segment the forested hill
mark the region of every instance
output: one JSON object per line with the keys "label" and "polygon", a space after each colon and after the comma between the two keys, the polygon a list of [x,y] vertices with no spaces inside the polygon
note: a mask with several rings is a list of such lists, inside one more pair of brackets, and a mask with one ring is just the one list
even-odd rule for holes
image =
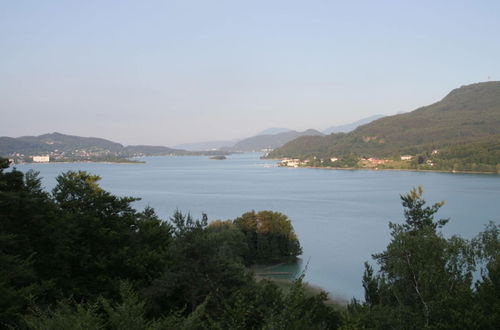
{"label": "forested hill", "polygon": [[295,131],[291,131],[283,132],[276,134],[263,134],[252,137],[242,140],[237,143],[232,147],[227,149],[235,151],[259,151],[265,149],[271,149],[278,148],[282,146],[288,142],[298,137],[305,136],[320,136],[324,134],[316,130],[312,129],[307,130],[302,132]]}
{"label": "forested hill", "polygon": [[142,145],[132,146],[127,146],[101,138],[91,137],[83,137],[63,134],[55,132],[38,136],[25,136],[17,138],[5,137],[0,137],[0,156],[8,157],[16,160],[21,160],[29,161],[30,157],[36,155],[49,155],[52,160],[60,160],[64,161],[79,160],[123,160],[124,157],[178,154],[191,154],[184,150],[174,149],[162,146],[146,146]]}
{"label": "forested hill", "polygon": [[[406,154],[430,153],[434,150],[441,150],[452,153],[456,152],[455,148],[466,149],[473,144],[479,147],[485,155],[500,154],[500,81],[479,83],[461,87],[452,91],[440,101],[428,106],[422,107],[411,112],[382,118],[366,125],[361,126],[349,133],[332,134],[324,137],[302,137],[294,140],[269,154],[269,158],[294,157],[298,158],[313,157],[342,157],[348,155],[371,157],[388,157]],[[500,159],[489,159],[488,163],[500,163]],[[461,157],[468,157],[467,150]]]}
{"label": "forested hill", "polygon": [[57,149],[60,150],[67,150],[97,148],[113,152],[117,152],[123,150],[123,145],[105,139],[92,137],[83,137],[63,134],[55,132],[49,134],[45,134],[38,136],[23,136],[18,138],[0,137],[0,154],[5,155],[14,152],[22,153],[43,152],[49,152]]}

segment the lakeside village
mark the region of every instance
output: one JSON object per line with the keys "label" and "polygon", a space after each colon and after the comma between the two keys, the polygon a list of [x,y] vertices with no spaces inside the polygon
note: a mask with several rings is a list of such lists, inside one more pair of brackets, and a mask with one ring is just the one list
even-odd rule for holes
{"label": "lakeside village", "polygon": [[[107,150],[77,150],[68,153],[56,150],[48,154],[40,155],[26,155],[19,153],[13,153],[9,158],[10,164],[37,163],[41,163],[58,162],[70,160],[90,160],[95,157],[117,156]],[[335,156],[328,159],[319,159],[315,156],[312,158],[302,159],[292,158],[282,158],[278,164],[281,167],[291,167],[295,168],[302,167],[346,167],[343,161]],[[354,160],[353,167],[376,168],[385,165],[394,165],[397,161],[389,159],[382,159],[371,157],[360,157],[356,160]],[[417,156],[409,155],[403,155],[399,157],[401,162],[410,162]],[[418,163],[424,163],[429,166],[435,166],[434,162],[430,159],[421,162],[419,158]],[[440,150],[433,150],[431,155],[437,155]],[[226,159],[224,158],[217,158],[221,156],[217,156],[210,159]]]}
{"label": "lakeside village", "polygon": [[[295,158],[282,158],[278,164],[281,167],[291,167],[295,168],[302,167],[336,167],[343,168],[356,167],[377,169],[379,167],[391,167],[397,164],[406,163],[415,160],[420,164],[424,164],[428,166],[433,167],[435,164],[432,159],[423,160],[419,157],[415,159],[418,156],[408,155],[401,155],[398,160],[392,159],[382,159],[371,157],[361,157],[354,159],[350,166],[346,166],[345,162],[335,156],[328,159],[320,159],[315,156],[312,158],[303,159],[303,160]],[[433,150],[431,155],[437,155],[440,150]]]}
{"label": "lakeside village", "polygon": [[34,155],[19,153],[12,153],[8,158],[11,164],[36,163],[62,162],[66,161],[79,160],[85,161],[86,160],[90,160],[94,158],[112,157],[117,155],[108,150],[99,149],[95,150],[77,149],[69,152],[61,151],[56,149],[56,150],[47,153],[39,154],[32,154]]}

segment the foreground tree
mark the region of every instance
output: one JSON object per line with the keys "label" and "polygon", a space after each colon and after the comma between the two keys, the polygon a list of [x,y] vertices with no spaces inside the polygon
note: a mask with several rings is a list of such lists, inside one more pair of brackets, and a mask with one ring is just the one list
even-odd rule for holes
{"label": "foreground tree", "polygon": [[270,263],[295,260],[297,256],[303,252],[290,220],[287,216],[279,212],[265,211],[257,212],[253,211],[245,213],[241,216],[235,219],[234,223],[245,235],[248,248],[245,259],[246,264],[263,263]]}
{"label": "foreground tree", "polygon": [[36,271],[39,265],[37,255],[38,250],[50,246],[50,241],[45,236],[46,230],[43,222],[53,207],[47,194],[41,190],[40,181],[34,172],[29,172],[25,175],[21,172],[16,170],[6,171],[9,166],[8,160],[0,158],[0,328],[12,326],[17,324],[28,305],[35,296],[43,294],[45,283],[37,276]]}
{"label": "foreground tree", "polygon": [[[306,295],[301,285],[297,284],[289,295],[283,294],[275,284],[268,282],[257,282],[243,264],[250,248],[242,226],[232,221],[215,222],[209,227],[206,214],[199,220],[177,211],[169,221],[161,221],[150,207],[140,213],[132,207],[134,198],[116,196],[99,187],[99,177],[82,171],[69,171],[57,177],[57,184],[51,193],[44,192],[36,173],[23,173],[15,170],[7,171],[8,162],[0,159],[0,328],[60,329],[64,328],[99,329],[136,329],[277,328],[286,323],[288,328],[335,328],[339,319],[336,312],[324,304],[325,294],[313,296]],[[246,228],[256,234],[258,245],[251,245],[261,255],[265,255],[267,246],[271,249],[268,255],[280,258],[295,256],[300,252],[300,246],[287,217],[279,213],[267,211],[258,213],[250,212],[242,218],[254,221],[257,226]]]}
{"label": "foreground tree", "polygon": [[[444,203],[440,202],[428,207],[422,196],[422,189],[420,187],[401,197],[405,220],[402,224],[389,223],[392,239],[384,252],[372,256],[381,268],[375,276],[372,267],[366,262],[363,283],[365,291],[365,302],[361,304],[355,300],[349,305],[350,317],[348,321],[362,328],[375,328],[380,329],[391,328],[410,329],[483,328],[478,325],[479,315],[473,311],[472,305],[477,306],[478,295],[481,296],[481,289],[477,292],[473,291],[473,276],[480,251],[486,251],[480,248],[473,249],[480,244],[454,236],[448,239],[444,238],[439,229],[447,223],[446,219],[435,220],[434,215]],[[488,263],[490,277],[494,275],[495,261],[498,255],[498,250]],[[490,282],[485,281],[478,283],[478,288],[483,288],[490,283],[494,288],[496,279]],[[498,232],[492,236],[498,237]]]}
{"label": "foreground tree", "polygon": [[230,236],[230,232],[224,232],[227,236],[221,237],[207,228],[208,222],[207,216],[203,215],[202,219],[196,220],[189,214],[184,214],[177,210],[170,220],[173,225],[174,239],[169,249],[168,258],[169,262],[166,266],[161,276],[153,281],[151,285],[144,289],[149,314],[158,316],[170,311],[184,309],[184,313],[191,313],[210,296],[211,298],[209,307],[218,308],[220,302],[227,298],[231,292],[245,284],[248,278],[245,274],[245,270],[235,246],[243,240],[241,232],[235,232],[236,238]]}
{"label": "foreground tree", "polygon": [[486,227],[485,231],[479,234],[473,241],[473,246],[475,250],[481,276],[481,280],[475,285],[476,290],[474,304],[473,308],[476,319],[477,328],[482,329],[497,329],[500,322],[500,225],[490,222]]}

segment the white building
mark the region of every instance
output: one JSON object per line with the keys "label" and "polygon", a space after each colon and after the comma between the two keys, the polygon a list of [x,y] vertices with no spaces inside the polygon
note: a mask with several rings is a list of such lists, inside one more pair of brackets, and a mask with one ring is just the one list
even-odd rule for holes
{"label": "white building", "polygon": [[405,155],[400,157],[401,159],[401,160],[407,161],[405,160],[410,160],[414,157],[410,155]]}
{"label": "white building", "polygon": [[300,160],[298,159],[290,159],[286,158],[281,161],[281,166],[292,167],[299,167],[300,163]]}
{"label": "white building", "polygon": [[49,162],[50,161],[50,157],[47,155],[45,156],[32,156],[33,163],[34,162],[38,163],[42,163]]}

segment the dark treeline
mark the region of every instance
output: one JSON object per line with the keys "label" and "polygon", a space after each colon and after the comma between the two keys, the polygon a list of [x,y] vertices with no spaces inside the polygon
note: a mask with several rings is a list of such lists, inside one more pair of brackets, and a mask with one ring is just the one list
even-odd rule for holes
{"label": "dark treeline", "polygon": [[134,198],[113,196],[98,186],[99,177],[83,172],[68,172],[59,176],[55,187],[50,194],[41,188],[40,179],[33,172],[6,171],[9,162],[2,160],[0,170],[0,328],[62,329],[123,329],[288,328],[336,328],[340,321],[340,314],[325,303],[327,294],[306,295],[300,280],[286,294],[269,281],[256,281],[245,266],[258,262],[292,261],[301,251],[289,219],[282,214],[268,211],[247,213],[235,221],[215,222],[209,225],[205,214],[199,221],[178,211],[167,221],[161,221],[150,207],[140,212],[131,207]]}
{"label": "dark treeline", "polygon": [[85,172],[68,172],[58,176],[56,186],[50,193],[43,190],[36,173],[7,170],[8,162],[2,159],[0,169],[0,327],[20,329],[349,329],[459,329],[494,329],[500,322],[500,259],[499,226],[492,223],[473,240],[456,237],[446,239],[438,232],[447,220],[434,220],[433,215],[441,205],[426,206],[420,191],[414,190],[402,197],[406,222],[390,225],[392,238],[385,252],[373,256],[381,269],[377,272],[367,263],[362,283],[365,289],[365,301],[354,300],[345,308],[332,305],[325,293],[307,294],[300,278],[286,291],[269,281],[257,281],[245,266],[257,263],[271,263],[294,260],[302,251],[290,221],[285,215],[272,211],[249,212],[234,220],[208,222],[207,216],[197,219],[178,211],[167,221],[161,221],[150,207],[138,212],[131,205],[137,199],[114,196],[98,186],[99,177]]}
{"label": "dark treeline", "polygon": [[500,226],[491,222],[482,233],[470,241],[455,235],[448,239],[444,238],[439,229],[447,223],[448,219],[435,220],[434,215],[442,205],[442,201],[428,207],[422,197],[422,191],[420,187],[401,197],[404,208],[405,223],[399,224],[390,223],[391,240],[384,252],[372,255],[380,269],[376,275],[372,266],[366,262],[362,283],[365,290],[365,302],[354,300],[348,305],[348,329],[496,329],[500,323]]}

